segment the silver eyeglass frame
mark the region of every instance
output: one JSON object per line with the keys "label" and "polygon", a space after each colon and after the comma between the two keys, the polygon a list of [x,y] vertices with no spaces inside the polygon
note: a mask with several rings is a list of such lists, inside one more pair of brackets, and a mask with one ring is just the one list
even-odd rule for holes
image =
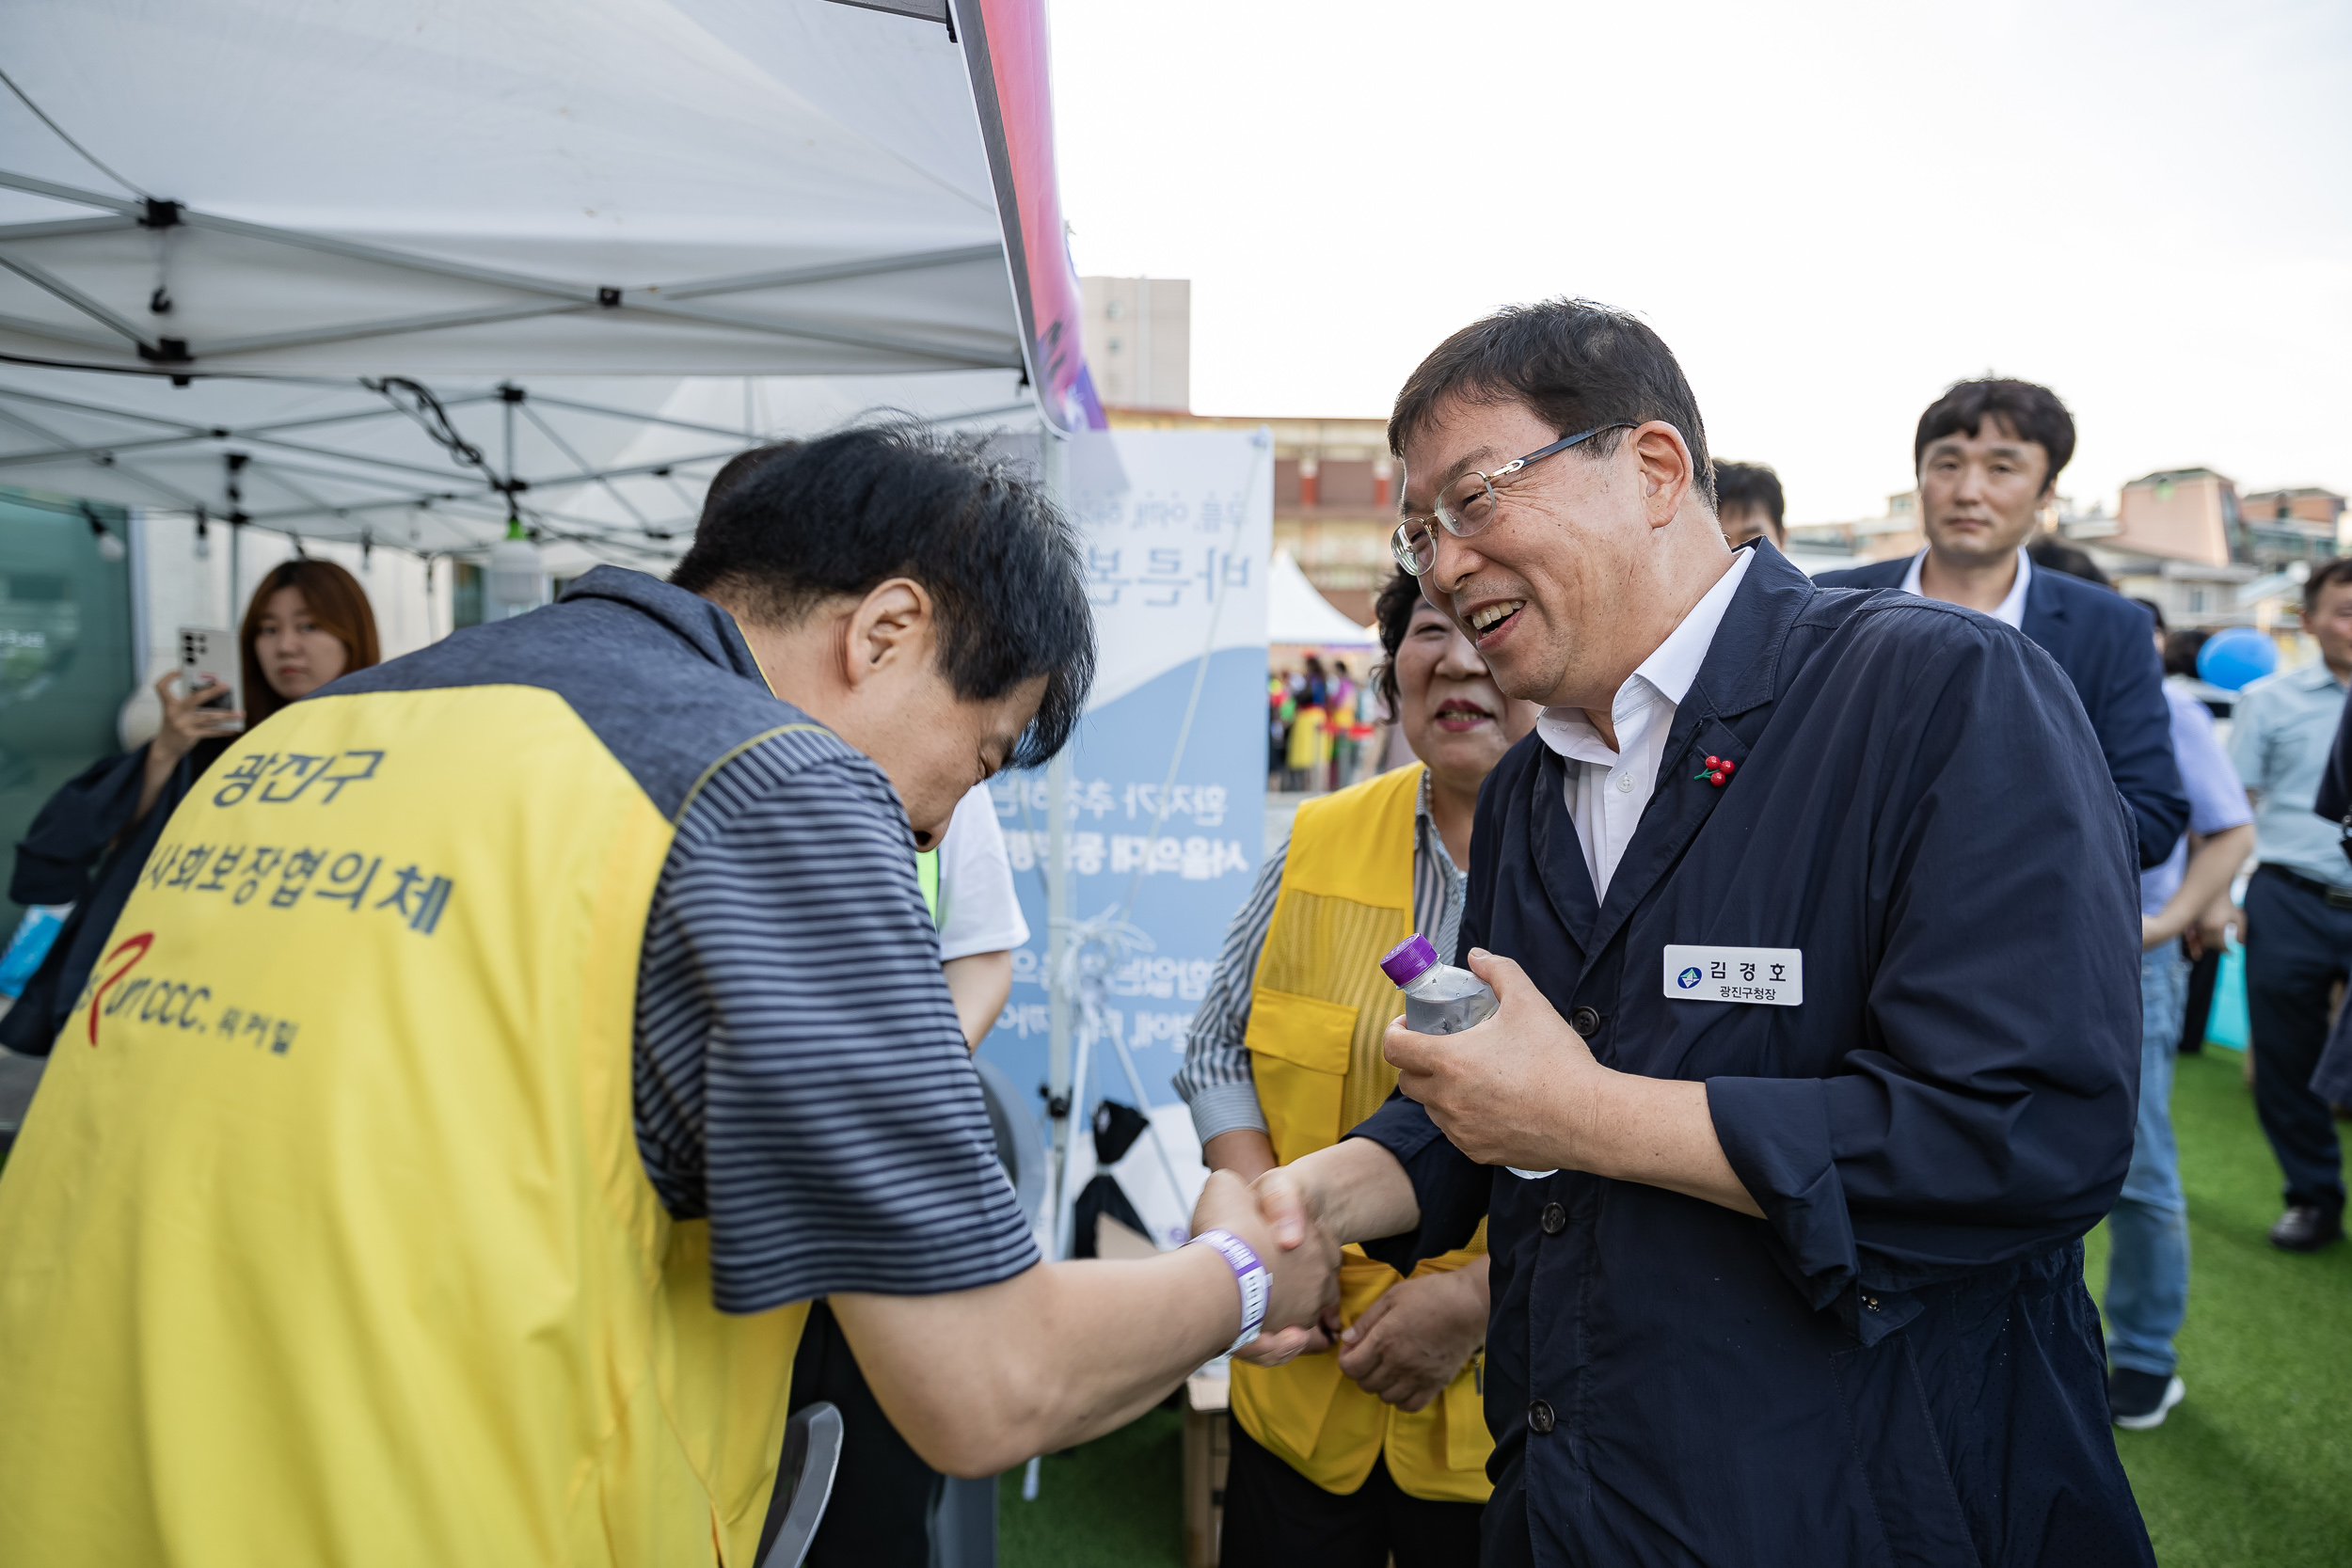
{"label": "silver eyeglass frame", "polygon": [[1407,531],[1434,520],[1457,539],[1473,536],[1491,520],[1496,500],[1495,481],[1512,477],[1534,464],[1610,430],[1638,428],[1633,421],[1613,421],[1563,438],[1487,472],[1470,470],[1454,480],[1447,488],[1459,484],[1462,479],[1476,478],[1481,482],[1481,493],[1488,504],[1486,519],[1475,522],[1453,515],[1441,501],[1435,506],[1431,517],[1407,516],[1400,520],[1391,536],[1391,552],[1402,570],[1418,578],[1436,562],[1433,535],[1428,562],[1417,564],[1419,553]]}

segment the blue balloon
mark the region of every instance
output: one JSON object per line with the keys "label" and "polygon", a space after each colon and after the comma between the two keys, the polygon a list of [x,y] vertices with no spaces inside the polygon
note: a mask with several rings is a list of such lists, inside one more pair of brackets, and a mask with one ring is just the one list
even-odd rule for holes
{"label": "blue balloon", "polygon": [[2275,641],[2252,626],[2237,626],[2219,631],[2204,642],[2197,657],[2197,670],[2201,678],[2212,685],[2233,692],[2277,669],[2280,656]]}

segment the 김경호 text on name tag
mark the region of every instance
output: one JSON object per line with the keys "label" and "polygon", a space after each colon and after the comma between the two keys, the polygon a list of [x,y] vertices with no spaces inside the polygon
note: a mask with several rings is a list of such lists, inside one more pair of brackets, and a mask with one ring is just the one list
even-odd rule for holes
{"label": "\uae40\uacbd\ud638 text on name tag", "polygon": [[1757,1004],[1792,1006],[1803,1004],[1802,951],[1798,949],[1672,945],[1663,948],[1664,994],[1672,999]]}

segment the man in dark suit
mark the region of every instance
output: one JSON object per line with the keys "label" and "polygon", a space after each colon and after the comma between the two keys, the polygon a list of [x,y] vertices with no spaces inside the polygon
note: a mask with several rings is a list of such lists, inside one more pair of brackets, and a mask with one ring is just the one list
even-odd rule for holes
{"label": "man in dark suit", "polygon": [[2133,1142],[2134,828],[2066,677],[2016,629],[1923,597],[1818,588],[1765,538],[1728,549],[1716,514],[1702,417],[1672,352],[1638,319],[1585,301],[1549,301],[1479,321],[1438,346],[1406,384],[1389,430],[1405,475],[1396,553],[1510,695],[1545,705],[1535,729],[1487,777],[1479,800],[1458,951],[1501,1000],[1486,1023],[1442,1037],[1391,1025],[1382,1044],[1402,1090],[1344,1139],[1261,1176],[1261,1202],[1287,1224],[1311,1215],[1401,1274],[1486,1229],[1493,1287],[1483,1380],[1495,1488],[1481,1528],[1485,1568],[1692,1564],[2153,1564],[2104,1414],[2097,1314],[2083,1286],[2081,1237],[2116,1201]]}
{"label": "man in dark suit", "polygon": [[2076,440],[2073,419],[2053,392],[2030,382],[1990,379],[1957,383],[1925,411],[1916,429],[1915,456],[1926,547],[1915,556],[1819,576],[1823,586],[1895,588],[1979,610],[2016,627],[2048,653],[2068,676],[2092,725],[2113,782],[2133,812],[2143,869],[2164,863],[2185,827],[2189,811],[2172,752],[2169,714],[2148,611],[2109,591],[2057,571],[2036,569],[2026,548]]}

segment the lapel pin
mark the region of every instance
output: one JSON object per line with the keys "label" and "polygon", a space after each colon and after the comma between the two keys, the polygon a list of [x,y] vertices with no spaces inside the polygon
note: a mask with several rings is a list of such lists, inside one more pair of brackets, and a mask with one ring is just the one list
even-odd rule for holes
{"label": "lapel pin", "polygon": [[1710,755],[1705,758],[1705,765],[1702,771],[1692,776],[1692,782],[1705,780],[1720,789],[1734,771],[1736,766],[1731,760]]}

